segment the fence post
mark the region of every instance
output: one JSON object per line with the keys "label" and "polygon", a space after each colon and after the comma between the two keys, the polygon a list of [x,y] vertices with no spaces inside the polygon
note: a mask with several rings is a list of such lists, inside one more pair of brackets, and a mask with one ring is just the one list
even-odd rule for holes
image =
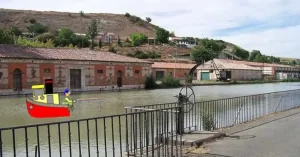
{"label": "fence post", "polygon": [[179,106],[178,111],[177,126],[177,134],[182,135],[184,132],[184,107],[183,100],[184,98],[181,93],[179,93],[178,100],[178,108]]}

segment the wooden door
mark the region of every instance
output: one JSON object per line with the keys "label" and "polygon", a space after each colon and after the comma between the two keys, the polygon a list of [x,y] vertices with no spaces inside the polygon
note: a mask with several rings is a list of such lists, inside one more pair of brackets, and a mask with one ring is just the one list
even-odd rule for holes
{"label": "wooden door", "polygon": [[73,89],[81,89],[81,69],[70,69],[70,88]]}

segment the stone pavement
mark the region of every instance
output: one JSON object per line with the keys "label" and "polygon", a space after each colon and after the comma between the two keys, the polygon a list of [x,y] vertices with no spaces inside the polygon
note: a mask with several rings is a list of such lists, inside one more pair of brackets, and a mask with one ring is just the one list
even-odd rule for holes
{"label": "stone pavement", "polygon": [[238,125],[234,127],[220,131],[220,133],[224,133],[228,136],[209,143],[205,143],[202,151],[207,152],[206,154],[197,153],[186,155],[192,157],[192,156],[207,157],[299,157],[300,155],[300,108],[297,108],[283,112],[266,116],[255,121],[243,124]]}

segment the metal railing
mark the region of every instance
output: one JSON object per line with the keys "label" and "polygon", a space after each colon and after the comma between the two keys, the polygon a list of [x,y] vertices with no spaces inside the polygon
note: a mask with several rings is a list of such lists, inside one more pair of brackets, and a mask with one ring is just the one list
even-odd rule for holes
{"label": "metal railing", "polygon": [[181,152],[181,136],[175,133],[176,127],[173,122],[177,121],[177,107],[173,108],[166,108],[163,110],[153,110],[108,116],[85,119],[65,121],[60,122],[4,128],[0,128],[0,157],[32,156],[45,157],[47,156],[52,157],[72,156],[81,157],[102,157],[149,156],[180,156]]}
{"label": "metal railing", "polygon": [[[191,112],[184,113],[184,127],[186,131],[203,130],[214,130],[229,127],[241,123],[247,122],[269,114],[278,112],[294,108],[300,106],[300,89],[295,90],[283,91],[268,93],[245,96],[213,100],[200,102],[196,102],[192,107],[190,104],[184,108],[192,108]],[[164,104],[160,104],[140,106],[134,106],[126,108],[127,112],[134,112],[138,111],[137,108],[140,110],[144,108],[147,109],[161,109],[171,107],[178,107],[178,103],[168,103]]]}

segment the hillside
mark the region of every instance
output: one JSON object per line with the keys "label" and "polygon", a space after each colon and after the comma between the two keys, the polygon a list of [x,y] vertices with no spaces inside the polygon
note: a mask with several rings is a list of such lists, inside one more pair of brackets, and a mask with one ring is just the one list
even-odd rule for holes
{"label": "hillside", "polygon": [[[131,42],[125,39],[129,37],[133,33],[141,33],[151,38],[155,37],[155,30],[157,26],[147,22],[145,20],[133,15],[127,14],[91,13],[71,13],[65,12],[43,11],[22,10],[0,9],[0,29],[15,27],[19,28],[24,33],[28,32],[28,27],[32,25],[32,21],[39,23],[48,27],[48,32],[52,32],[53,38],[49,39],[57,39],[57,34],[53,33],[52,30],[57,30],[61,28],[69,28],[75,33],[85,34],[87,30],[87,26],[91,21],[92,19],[96,19],[99,31],[103,33],[113,33],[117,35],[121,38],[120,43],[121,47],[116,45],[115,43],[104,44],[102,48],[96,48],[97,50],[114,52],[119,54],[132,56],[133,57],[144,59],[150,58],[155,59],[172,59],[172,56],[180,55],[176,58],[191,59],[189,56],[192,49],[188,48],[170,46],[176,44],[174,43],[159,45],[149,45],[145,42],[140,46],[133,46]],[[218,52],[223,51],[230,55],[240,59],[248,60],[249,52],[238,46],[221,40],[202,39],[190,37],[185,37],[184,41],[192,43],[196,41],[208,49],[213,48],[214,51]],[[90,43],[87,38],[85,43],[84,38],[75,38],[67,41],[72,41],[72,46],[81,47],[80,45],[83,44],[83,47],[88,47]],[[254,56],[250,61],[267,62],[274,61],[274,56],[268,56],[261,54],[258,57]],[[286,64],[300,64],[299,60],[287,58],[281,58],[280,61]],[[55,46],[61,46],[62,42],[58,44],[57,40]],[[62,45],[62,47],[69,46],[69,44]],[[35,42],[30,44],[36,44]]]}
{"label": "hillside", "polygon": [[98,27],[101,32],[111,32],[120,36],[121,39],[127,38],[132,33],[137,32],[142,33],[150,37],[154,37],[154,28],[155,26],[144,21],[140,22],[134,22],[135,19],[131,19],[121,14],[95,13],[82,13],[84,14],[76,13],[59,12],[49,11],[44,11],[18,10],[4,9],[0,9],[0,29],[16,26],[23,31],[26,32],[27,28],[30,24],[29,20],[33,19],[37,22],[46,26],[51,30],[56,30],[64,27],[72,29],[76,33],[86,33],[86,26],[92,19],[96,19],[98,22]]}

